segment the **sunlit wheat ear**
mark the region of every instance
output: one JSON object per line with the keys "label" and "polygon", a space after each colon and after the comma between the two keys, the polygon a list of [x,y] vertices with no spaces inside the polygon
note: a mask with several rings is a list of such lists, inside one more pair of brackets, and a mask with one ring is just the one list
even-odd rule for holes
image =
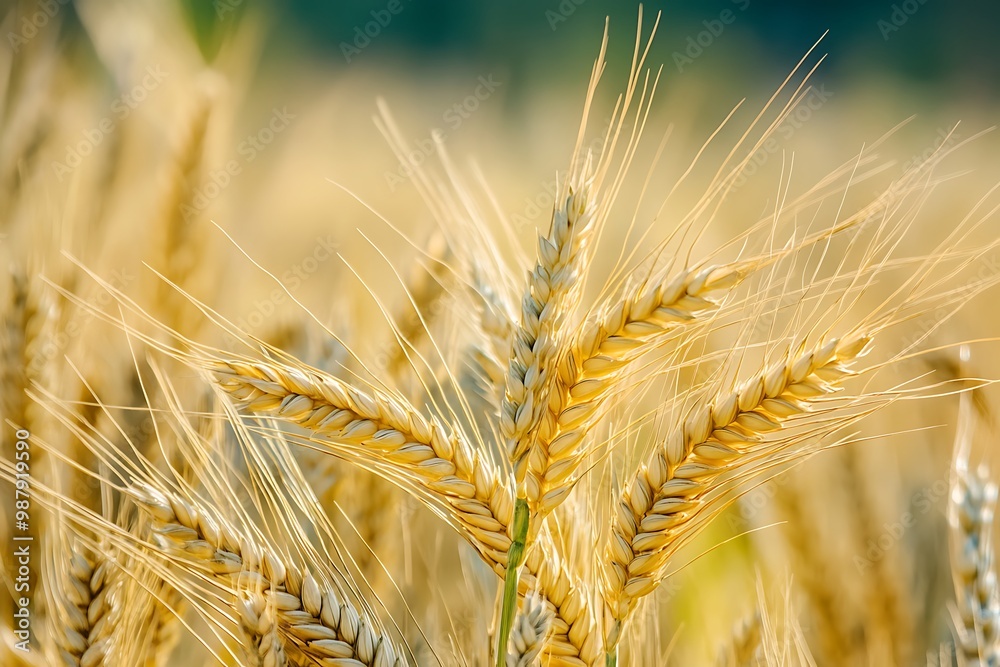
{"label": "sunlit wheat ear", "polygon": [[706,501],[721,475],[739,468],[743,456],[756,461],[769,448],[779,451],[783,443],[766,440],[765,435],[781,429],[787,420],[808,414],[813,403],[837,391],[836,384],[852,373],[849,366],[865,351],[871,339],[859,333],[845,339],[834,338],[808,349],[793,350],[794,355],[772,364],[731,392],[690,410],[682,423],[671,432],[624,490],[617,504],[605,556],[607,563],[604,585],[606,642],[612,648],[620,638],[621,628],[641,598],[652,592],[664,577],[669,559],[714,508]]}
{"label": "sunlit wheat ear", "polygon": [[[358,612],[354,600],[363,600],[339,567],[336,538],[304,480],[285,441],[272,433],[254,440],[229,411],[246,468],[233,466],[232,453],[215,434],[207,435],[191,426],[166,378],[160,376],[173,436],[160,445],[176,447],[185,462],[201,473],[193,484],[175,471],[169,482],[139,455],[137,463],[97,433],[64,418],[68,407],[54,399],[53,411],[114,473],[107,476],[123,480],[125,494],[137,502],[148,523],[146,532],[128,533],[68,500],[74,519],[110,535],[118,546],[141,561],[125,565],[130,574],[152,570],[184,592],[215,636],[230,632],[230,623],[238,622],[236,604],[239,590],[266,591],[275,598],[280,633],[285,641],[285,652],[293,664],[322,664],[325,659],[353,660],[361,664],[386,666],[404,663],[401,654],[374,616]],[[40,484],[37,491],[51,504],[59,496]],[[252,500],[244,505],[236,499],[246,490]],[[5,466],[2,473],[9,477],[12,471]]]}
{"label": "sunlit wheat ear", "polygon": [[327,659],[358,660],[361,664],[382,667],[405,664],[388,637],[384,637],[332,586],[310,572],[286,561],[277,553],[261,548],[235,528],[216,518],[205,508],[144,484],[139,484],[128,489],[134,500],[150,516],[156,544],[166,553],[183,557],[194,566],[215,577],[223,579],[225,585],[262,591],[265,598],[272,597],[280,630],[286,642],[284,650],[295,660],[320,662]]}
{"label": "sunlit wheat ear", "polygon": [[[45,352],[51,341],[58,318],[58,305],[50,290],[30,278],[26,269],[18,267],[11,271],[8,297],[9,301],[4,308],[5,317],[0,340],[0,353],[4,362],[0,376],[4,382],[0,392],[0,404],[5,418],[14,424],[15,429],[7,428],[2,442],[6,444],[18,427],[37,434],[45,433],[44,419],[38,406],[26,396],[26,390],[36,383],[48,387],[52,384],[53,360]],[[13,444],[6,451],[13,457]]]}
{"label": "sunlit wheat ear", "polygon": [[219,361],[209,365],[222,389],[247,413],[278,418],[296,423],[314,433],[320,445],[325,438],[340,446],[359,448],[359,453],[391,465],[393,471],[438,500],[460,524],[474,546],[493,564],[505,559],[510,540],[506,531],[514,510],[510,491],[499,483],[496,469],[459,435],[435,420],[426,418],[401,400],[379,392],[365,393],[325,374],[276,364]]}
{"label": "sunlit wheat ear", "polygon": [[128,612],[121,607],[120,581],[110,575],[116,565],[103,554],[92,551],[80,542],[70,542],[70,538],[63,534],[67,529],[61,526],[49,531],[45,544],[45,563],[42,572],[42,582],[48,608],[46,622],[49,640],[52,644],[49,657],[50,663],[75,667],[86,667],[103,664],[116,650],[112,644],[121,615]]}
{"label": "sunlit wheat ear", "polygon": [[530,275],[522,304],[521,320],[514,333],[500,418],[500,431],[505,440],[508,457],[514,465],[516,478],[522,481],[526,472],[526,455],[534,443],[535,433],[547,404],[551,370],[557,358],[562,331],[581,282],[586,254],[594,229],[597,210],[588,162],[578,180],[570,184],[565,202],[554,212],[550,235],[539,240],[538,263]]}
{"label": "sunlit wheat ear", "polygon": [[[651,83],[649,73],[642,75],[646,56],[659,20],[658,15],[644,49],[641,41],[642,9],[628,83],[614,110],[600,156],[581,149],[593,97],[605,65],[607,31],[592,72],[582,123],[568,175],[557,192],[555,208],[547,235],[539,237],[536,261],[523,290],[520,318],[513,330],[500,418],[500,432],[519,487],[524,481],[535,449],[539,446],[538,437],[562,351],[568,343],[581,290],[590,266],[594,244],[599,237],[630,165],[636,144],[641,136],[649,103],[655,91],[658,75]],[[538,489],[529,487],[518,494],[527,500],[533,514],[538,512]],[[620,162],[613,172],[619,138],[625,139]],[[634,119],[628,119],[634,103],[636,110]]]}
{"label": "sunlit wheat ear", "polygon": [[970,393],[964,393],[962,397],[948,516],[951,529],[952,553],[952,572],[957,600],[955,624],[957,650],[968,665],[991,665],[1000,663],[1000,596],[995,568],[992,532],[998,495],[998,485],[990,480],[987,469],[983,466],[975,471],[969,470],[969,453],[975,429],[975,417]]}
{"label": "sunlit wheat ear", "polygon": [[621,301],[610,302],[596,321],[588,321],[579,333],[573,336],[553,379],[539,435],[528,462],[528,498],[537,498],[539,512],[545,514],[562,502],[571,489],[576,473],[585,459],[584,442],[589,431],[600,417],[606,400],[619,384],[627,364],[651,348],[651,344],[677,326],[689,323],[716,307],[710,296],[735,287],[750,268],[744,263],[683,271],[667,283],[644,285],[628,292]]}
{"label": "sunlit wheat ear", "polygon": [[265,596],[262,592],[242,591],[236,603],[240,625],[246,636],[248,667],[283,667],[289,663],[284,647],[284,642],[279,635],[275,596]]}
{"label": "sunlit wheat ear", "polygon": [[[382,465],[377,469],[384,477],[413,491],[454,524],[496,573],[504,574],[510,542],[509,528],[513,512],[513,495],[500,481],[495,466],[456,434],[437,422],[423,417],[400,400],[380,393],[364,393],[317,371],[259,362],[216,361],[207,364],[221,387],[247,414],[279,418],[301,425],[311,433],[310,443],[347,458]],[[554,551],[555,547],[547,542],[528,552],[519,592],[537,589],[556,610],[551,644],[567,660],[574,658],[589,664],[599,658],[599,642],[585,589],[570,573]]]}
{"label": "sunlit wheat ear", "polygon": [[[507,451],[517,466],[518,480],[525,479],[525,494],[535,513],[545,515],[561,502],[571,490],[577,472],[587,453],[587,433],[615,401],[608,401],[622,385],[628,363],[663,344],[674,331],[683,336],[683,327],[710,322],[724,300],[748,275],[785,257],[827,242],[836,235],[855,233],[865,223],[876,219],[912,189],[917,178],[916,172],[907,174],[884,195],[851,215],[846,215],[828,230],[802,237],[796,234],[787,247],[750,259],[718,265],[692,264],[672,275],[652,277],[633,270],[630,284],[614,297],[605,299],[577,331],[564,332],[554,370],[536,373],[524,363],[537,348],[544,351],[547,340],[538,345],[533,329],[523,338],[534,346],[519,345],[517,331],[500,425],[508,443],[521,442]],[[776,210],[772,219],[761,220],[738,238],[744,243],[755,234],[765,237],[779,219],[794,223],[796,213],[831,195],[827,190],[836,179],[832,176]],[[556,308],[541,300],[527,298],[539,291],[531,284],[525,299],[528,314],[552,310],[551,318],[556,319]],[[575,267],[582,277],[587,271],[586,253]],[[712,190],[698,206],[707,206],[720,191]],[[862,152],[855,167],[872,159]],[[540,413],[536,410],[540,396],[547,404]],[[687,232],[695,216],[680,225]],[[597,213],[595,226],[599,229],[604,217]],[[610,291],[619,292],[619,285],[611,284]],[[534,323],[536,319],[522,316],[522,320]],[[594,188],[595,196],[600,200],[600,188]],[[537,428],[530,426],[540,419]]]}
{"label": "sunlit wheat ear", "polygon": [[541,597],[533,593],[529,593],[523,600],[522,607],[516,617],[511,633],[506,661],[506,667],[532,667],[537,664],[538,659],[547,639],[553,619],[552,613]]}

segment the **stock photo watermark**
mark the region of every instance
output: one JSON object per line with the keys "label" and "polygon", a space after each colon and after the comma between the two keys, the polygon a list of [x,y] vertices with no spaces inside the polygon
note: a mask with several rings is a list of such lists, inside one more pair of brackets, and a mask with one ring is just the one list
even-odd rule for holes
{"label": "stock photo watermark", "polygon": [[738,16],[737,12],[743,12],[750,7],[750,0],[731,0],[737,11],[727,8],[720,11],[716,17],[701,21],[704,29],[693,35],[688,35],[684,51],[673,51],[672,58],[677,70],[681,73],[697,59],[720,38],[728,26],[734,23]]}
{"label": "stock photo watermark", "polygon": [[12,537],[13,587],[13,600],[14,606],[12,626],[15,639],[14,648],[24,652],[29,652],[32,635],[32,564],[34,556],[32,550],[34,539],[31,522],[31,468],[30,433],[22,428],[15,431],[14,490],[14,533]]}
{"label": "stock photo watermark", "polygon": [[[437,152],[439,145],[447,141],[450,134],[440,127],[432,129],[429,135],[413,142],[413,147],[399,163],[395,171],[386,171],[384,175],[386,183],[392,193],[396,188],[410,179],[418,168],[429,158]],[[471,93],[454,103],[442,113],[441,119],[451,132],[457,131],[472,115],[478,111],[483,103],[490,98],[503,83],[495,79],[493,74],[477,76],[477,84]]]}
{"label": "stock photo watermark", "polygon": [[891,5],[891,12],[888,17],[879,19],[876,24],[884,41],[888,41],[893,34],[897,32],[908,22],[911,17],[917,13],[922,6],[926,4],[928,0],[905,0],[902,2]]}
{"label": "stock photo watermark", "polygon": [[84,130],[82,139],[75,144],[67,145],[63,162],[53,161],[52,168],[60,182],[82,164],[85,158],[93,153],[106,137],[113,133],[119,124],[130,116],[160,85],[169,74],[159,65],[146,67],[142,80],[131,89],[118,96],[110,106],[111,115],[103,117],[94,127]]}
{"label": "stock photo watermark", "polygon": [[266,298],[255,301],[252,310],[237,322],[238,328],[246,333],[260,328],[276,311],[281,304],[291,300],[289,293],[298,289],[318,271],[320,266],[336,255],[339,246],[331,234],[324,237],[317,237],[312,252],[305,256],[282,273],[278,278],[282,286],[274,288]]}
{"label": "stock photo watermark", "polygon": [[[556,203],[555,199],[558,194],[558,180],[554,178],[542,182],[540,191],[525,198],[523,208],[511,217],[511,222],[518,233],[526,227],[535,227],[543,215],[547,216],[551,214]],[[611,118],[607,117],[600,132],[583,148],[582,154],[591,153],[599,156],[603,150],[606,139],[611,123]]]}
{"label": "stock photo watermark", "polygon": [[227,14],[235,13],[240,6],[242,6],[244,0],[213,0],[213,7],[219,20],[225,20]]}
{"label": "stock photo watermark", "polygon": [[[926,314],[915,323],[907,336],[902,339],[903,349],[909,350],[915,348],[923,342],[949,317],[954,313],[954,306],[942,306]],[[968,278],[954,290],[954,298],[960,303],[964,303],[981,291],[981,286],[1000,271],[1000,261],[995,254],[988,257],[983,257],[979,263],[974,276]],[[911,366],[919,363],[915,357],[901,362],[907,366]]]}
{"label": "stock photo watermark", "polygon": [[[76,313],[74,317],[68,320],[63,328],[49,336],[33,356],[28,366],[29,375],[38,375],[46,365],[59,357],[68,347],[70,342],[82,334],[86,326],[86,322],[94,317],[90,310],[84,309]],[[123,290],[138,277],[126,269],[117,269],[107,281],[116,290]],[[96,309],[103,309],[112,303],[114,297],[110,291],[102,290],[98,296],[88,306]]]}
{"label": "stock photo watermark", "polygon": [[865,546],[866,550],[864,555],[855,555],[852,562],[860,575],[871,569],[889,553],[898,543],[902,541],[907,533],[918,524],[919,517],[927,515],[949,494],[949,485],[946,479],[939,479],[914,494],[911,500],[912,509],[904,512],[893,521],[883,523],[882,530],[877,536],[868,540]]}
{"label": "stock photo watermark", "polygon": [[811,120],[820,109],[834,96],[833,92],[828,90],[824,84],[811,89],[801,101],[775,129],[774,134],[766,139],[751,157],[734,180],[732,186],[734,190],[740,187],[762,167],[766,164],[771,156],[780,150],[782,141],[787,141],[800,129]]}
{"label": "stock photo watermark", "polygon": [[562,0],[555,9],[546,10],[545,17],[552,31],[555,31],[560,23],[566,22],[575,12],[578,7],[584,4],[587,0]]}
{"label": "stock photo watermark", "polygon": [[9,31],[7,37],[12,50],[16,53],[40,32],[46,28],[59,12],[62,6],[69,4],[70,0],[40,0],[37,4],[38,10],[23,16],[22,15],[18,32]]}
{"label": "stock photo watermark", "polygon": [[193,193],[190,204],[182,204],[179,210],[186,221],[196,215],[205,211],[211,204],[232,182],[233,178],[241,174],[244,167],[252,162],[275,141],[276,137],[289,127],[296,116],[288,112],[286,107],[280,109],[274,108],[268,122],[256,132],[247,136],[237,147],[236,152],[240,159],[230,158],[221,168],[211,170],[207,178]]}
{"label": "stock photo watermark", "polygon": [[376,39],[381,35],[383,30],[389,26],[395,16],[399,15],[405,8],[403,0],[389,0],[383,8],[370,10],[370,15],[373,19],[355,27],[352,42],[342,41],[339,46],[345,60],[349,64],[357,57]]}

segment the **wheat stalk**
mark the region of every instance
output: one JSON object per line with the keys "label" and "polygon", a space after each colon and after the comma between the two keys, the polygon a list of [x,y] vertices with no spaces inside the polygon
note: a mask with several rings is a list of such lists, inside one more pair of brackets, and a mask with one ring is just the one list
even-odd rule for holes
{"label": "wheat stalk", "polygon": [[537,659],[544,645],[552,623],[553,616],[551,611],[541,596],[530,592],[524,598],[521,610],[517,615],[511,632],[506,660],[506,667],[532,667],[537,664]]}

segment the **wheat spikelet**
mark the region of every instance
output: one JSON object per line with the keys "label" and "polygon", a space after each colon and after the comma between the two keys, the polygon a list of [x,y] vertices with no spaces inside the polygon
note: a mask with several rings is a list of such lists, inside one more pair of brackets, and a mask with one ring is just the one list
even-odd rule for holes
{"label": "wheat spikelet", "polygon": [[[46,566],[43,571],[45,593],[49,608],[47,623],[51,642],[50,661],[70,667],[94,667],[105,664],[105,659],[116,650],[113,643],[119,617],[127,611],[121,607],[120,584],[112,575],[115,565],[103,556],[84,548],[81,542],[66,545],[64,537],[51,534],[46,542]],[[72,555],[64,562],[67,553]]]}
{"label": "wheat spikelet", "polygon": [[[458,434],[450,433],[437,422],[425,418],[395,399],[378,392],[366,394],[322,373],[260,362],[217,361],[209,365],[221,386],[246,412],[289,420],[317,434],[313,442],[358,446],[393,467],[384,474],[396,482],[402,475],[436,498],[446,508],[477,551],[497,574],[504,575],[511,540],[509,528],[514,510],[511,491],[501,484],[494,465],[470,447]],[[543,545],[528,552],[525,576],[519,584],[520,593],[536,588],[556,610],[552,645],[565,658],[577,658],[589,664],[600,656],[594,624],[582,586],[573,579],[562,562]]]}
{"label": "wheat spikelet", "polygon": [[249,645],[247,655],[251,667],[284,667],[288,661],[278,629],[274,597],[268,598],[260,593],[243,591],[236,604],[240,623]]}
{"label": "wheat spikelet", "polygon": [[506,661],[507,667],[532,667],[537,664],[537,659],[546,641],[552,620],[552,614],[541,597],[535,594],[530,593],[524,598],[521,610],[516,617],[511,633]]}
{"label": "wheat spikelet", "polygon": [[499,484],[498,476],[491,463],[482,457],[459,435],[434,420],[427,419],[400,401],[380,392],[364,393],[328,375],[274,364],[219,361],[211,366],[221,388],[247,412],[289,420],[335,442],[367,448],[443,501],[467,532],[474,546],[492,563],[505,559],[510,543],[506,528],[512,517],[513,503],[508,490]]}
{"label": "wheat spikelet", "polygon": [[116,601],[122,612],[116,616],[114,652],[106,661],[110,664],[133,664],[145,667],[163,667],[170,664],[174,649],[181,639],[183,627],[181,619],[186,608],[186,600],[178,589],[149,566],[149,562],[143,558],[148,552],[135,549],[135,545],[146,545],[150,538],[145,521],[134,522],[134,507],[127,500],[119,505],[119,520],[133,523],[132,527],[122,531],[121,536],[129,536],[123,540],[106,539],[105,553],[113,552],[116,556],[115,567],[109,575],[116,589]]}
{"label": "wheat spikelet", "polygon": [[534,433],[547,406],[551,367],[558,356],[561,332],[571,303],[579,290],[579,283],[597,212],[588,161],[583,171],[569,187],[569,193],[562,205],[554,213],[549,235],[539,239],[538,263],[530,274],[522,303],[521,320],[513,336],[500,419],[500,431],[505,440],[508,457],[515,466],[516,477],[520,482],[526,473],[526,455],[534,443]]}
{"label": "wheat spikelet", "polygon": [[665,564],[704,509],[703,503],[716,478],[740,463],[740,457],[752,452],[761,439],[761,435],[781,428],[785,420],[808,413],[808,404],[835,391],[833,384],[851,374],[848,366],[865,351],[870,339],[859,333],[844,339],[834,338],[811,349],[799,349],[794,356],[773,365],[714,402],[692,408],[681,427],[671,431],[665,443],[657,447],[650,460],[623,491],[613,518],[613,527],[605,553],[608,563],[604,586],[607,642],[610,648],[618,641],[623,624],[640,599],[654,590],[663,574]]}
{"label": "wheat spikelet", "polygon": [[533,590],[538,592],[553,609],[555,613],[544,649],[545,663],[556,667],[561,665],[576,667],[596,664],[601,656],[601,643],[589,596],[591,589],[586,583],[573,576],[559,556],[555,545],[543,535],[536,540],[533,547],[528,551],[520,578],[518,592],[522,596]]}
{"label": "wheat spikelet", "polygon": [[[134,592],[131,597],[142,597],[146,602],[147,612],[138,622],[148,638],[148,643],[140,649],[141,658],[139,662],[145,667],[164,667],[170,663],[173,652],[181,639],[183,627],[179,617],[186,606],[184,598],[174,587],[158,578],[151,575],[146,577],[145,585],[133,585]],[[132,570],[139,570],[138,565]]]}
{"label": "wheat spikelet", "polygon": [[667,283],[644,286],[629,293],[618,303],[608,306],[605,314],[585,327],[573,340],[561,362],[551,392],[537,447],[533,450],[529,466],[528,497],[537,499],[539,512],[547,513],[560,503],[572,487],[573,476],[583,459],[581,449],[588,431],[599,417],[601,407],[617,383],[623,367],[650,347],[651,343],[675,327],[692,321],[699,315],[714,308],[716,304],[708,298],[711,293],[730,288],[739,283],[746,270],[742,264],[683,271]]}
{"label": "wheat spikelet", "polygon": [[475,382],[475,391],[484,401],[490,412],[490,417],[494,419],[498,418],[504,395],[505,381],[513,327],[512,318],[505,304],[493,288],[476,274],[475,292],[476,296],[475,303],[478,318],[477,328],[484,338],[484,342],[475,344],[469,347],[465,354]]}
{"label": "wheat spikelet", "polygon": [[273,596],[279,628],[285,640],[285,649],[291,659],[311,660],[333,665],[348,665],[350,660],[377,667],[386,667],[403,664],[401,656],[387,637],[381,636],[368,619],[358,614],[353,605],[311,572],[285,562],[277,554],[257,546],[233,527],[213,517],[206,509],[144,484],[138,484],[128,489],[132,498],[153,520],[152,529],[159,547],[167,552],[185,556],[214,576],[234,580],[241,586],[263,591],[265,596]]}
{"label": "wheat spikelet", "polygon": [[997,486],[989,480],[984,470],[975,473],[965,472],[956,474],[956,486],[952,499],[952,527],[961,537],[961,550],[953,567],[957,582],[956,592],[961,625],[958,629],[960,648],[969,664],[994,664],[1000,661],[1000,602],[993,565],[990,531],[997,499]]}

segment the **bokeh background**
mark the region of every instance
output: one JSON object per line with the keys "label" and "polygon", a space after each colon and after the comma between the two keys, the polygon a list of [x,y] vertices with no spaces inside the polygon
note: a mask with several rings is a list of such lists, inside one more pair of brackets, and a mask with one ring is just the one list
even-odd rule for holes
{"label": "bokeh background", "polygon": [[[289,299],[274,297],[275,283],[246,256],[277,276],[307,309],[378,366],[396,350],[376,301],[392,312],[406,312],[406,297],[392,267],[404,276],[433,235],[434,219],[411,183],[410,169],[440,163],[430,135],[437,129],[451,157],[471,182],[480,171],[510,229],[512,244],[533,252],[535,234],[548,224],[555,178],[569,164],[590,71],[608,20],[610,36],[607,67],[590,134],[597,136],[628,75],[639,5],[595,0],[489,3],[401,0],[358,2],[213,0],[53,2],[0,4],[3,98],[0,171],[3,261],[30,278],[45,275],[99,306],[99,291],[73,268],[67,253],[142,301],[153,315],[193,337],[211,341],[216,334],[150,272],[154,268],[250,332],[315,362],[336,347]],[[802,57],[822,37],[805,69],[826,58],[811,77],[817,102],[788,126],[703,244],[710,250],[758,220],[793,160],[795,186],[810,184],[899,126],[879,148],[889,180],[942,146],[972,140],[941,166],[952,177],[946,196],[929,202],[904,247],[918,253],[954,225],[996,181],[998,139],[989,130],[1000,118],[1000,4],[915,0],[830,2],[692,1],[644,4],[644,31],[663,12],[646,64],[662,72],[632,180],[622,192],[622,222],[612,222],[605,241],[615,249],[631,216],[665,233],[699,198],[725,151]],[[678,664],[704,659],[754,603],[761,570],[778,582],[809,576],[769,546],[775,531],[746,532],[778,517],[773,497],[795,498],[782,485],[722,518],[691,553],[731,540],[681,572],[656,600],[664,621],[650,652],[664,651],[679,628]],[[953,421],[955,404],[909,415],[910,450],[885,448],[866,460],[842,463],[836,475],[867,480],[893,498],[877,501],[889,522],[907,507],[931,506],[920,526],[878,564],[899,556],[915,600],[939,600],[948,578],[939,560],[913,565],[944,530],[941,471],[948,468],[951,432],[918,430]],[[46,359],[57,367],[49,380],[69,401],[83,398],[61,359],[72,358],[113,405],[135,400],[131,357],[122,351],[120,334],[84,317],[85,333],[64,339]],[[834,509],[859,502],[823,463],[808,463],[793,486],[831,489],[809,516],[821,540],[836,545],[845,518]],[[970,308],[927,344],[992,336],[995,317]],[[743,105],[694,175],[658,216],[659,204],[710,134],[743,99]],[[381,98],[416,149],[411,165],[396,158],[373,120]],[[929,613],[921,615],[914,660],[948,635],[946,627]],[[408,525],[425,510],[397,497],[390,512],[392,525]],[[454,564],[463,547],[450,543],[422,560]],[[859,199],[876,197],[885,179],[856,188]],[[998,378],[991,355],[981,355],[976,371]],[[1000,230],[993,221],[978,231],[987,242]],[[475,589],[484,600],[493,594],[488,578]],[[431,580],[450,591],[474,584]],[[654,161],[661,138],[670,134],[663,155]],[[845,563],[856,552],[840,544]]]}

